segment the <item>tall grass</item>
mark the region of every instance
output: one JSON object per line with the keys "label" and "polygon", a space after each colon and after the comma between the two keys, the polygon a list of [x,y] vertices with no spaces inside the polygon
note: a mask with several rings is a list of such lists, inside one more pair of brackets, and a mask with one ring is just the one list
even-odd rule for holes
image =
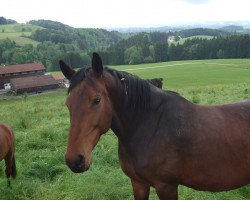
{"label": "tall grass", "polygon": [[[82,174],[75,174],[70,171],[65,164],[64,157],[67,139],[67,134],[69,126],[69,115],[64,103],[66,96],[66,91],[56,92],[57,93],[43,94],[36,96],[28,96],[21,98],[4,101],[0,101],[1,112],[0,113],[0,121],[7,123],[12,126],[15,132],[16,140],[16,158],[18,174],[16,180],[11,180],[12,188],[7,188],[4,170],[4,162],[0,162],[0,199],[9,200],[15,199],[19,200],[52,200],[63,199],[67,200],[82,199],[108,200],[113,199],[121,200],[122,199],[128,200],[133,198],[132,190],[129,178],[125,176],[120,167],[117,151],[117,139],[111,131],[102,136],[99,142],[93,152],[91,169],[87,172]],[[250,75],[248,66],[250,66],[250,60],[218,60],[214,61],[192,61],[194,65],[185,65],[186,61],[145,65],[132,66],[121,66],[117,69],[141,68],[151,66],[155,67],[162,65],[167,67],[133,71],[129,71],[144,78],[160,77],[164,77],[164,88],[174,90],[178,92],[186,98],[195,103],[209,105],[237,101],[243,99],[250,98]],[[184,200],[243,200],[250,199],[250,185],[228,192],[217,193],[203,192],[198,191],[182,186],[179,187],[179,199]],[[205,68],[200,62],[213,63],[235,63],[237,67],[207,64]],[[158,199],[153,188],[149,199]],[[184,63],[183,65],[173,66],[168,65]]]}

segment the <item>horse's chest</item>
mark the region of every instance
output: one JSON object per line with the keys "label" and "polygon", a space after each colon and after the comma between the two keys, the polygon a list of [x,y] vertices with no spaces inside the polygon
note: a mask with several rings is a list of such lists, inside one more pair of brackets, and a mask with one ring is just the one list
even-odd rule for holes
{"label": "horse's chest", "polygon": [[[122,170],[123,170],[125,174],[131,178],[136,179],[143,179],[143,175],[146,170],[147,166],[146,162],[140,158],[142,157],[138,155],[139,154],[135,152],[134,154],[130,153],[125,149],[121,146],[119,144],[119,158]],[[146,157],[143,158],[146,159]],[[143,165],[144,167],[141,166]],[[141,159],[138,159],[139,158]]]}

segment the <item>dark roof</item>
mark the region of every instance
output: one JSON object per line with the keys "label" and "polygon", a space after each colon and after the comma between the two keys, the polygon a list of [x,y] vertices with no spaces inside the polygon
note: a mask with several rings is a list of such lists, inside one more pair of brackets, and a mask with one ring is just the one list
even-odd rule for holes
{"label": "dark roof", "polygon": [[33,76],[17,78],[14,78],[10,80],[11,84],[14,86],[15,90],[28,88],[32,88],[46,86],[53,85],[57,85],[58,83],[53,77],[52,75],[36,75],[38,76]]}
{"label": "dark roof", "polygon": [[0,74],[7,74],[11,73],[26,72],[40,70],[45,70],[45,68],[42,63],[30,63],[28,64],[22,64],[14,65],[4,66],[0,66]]}

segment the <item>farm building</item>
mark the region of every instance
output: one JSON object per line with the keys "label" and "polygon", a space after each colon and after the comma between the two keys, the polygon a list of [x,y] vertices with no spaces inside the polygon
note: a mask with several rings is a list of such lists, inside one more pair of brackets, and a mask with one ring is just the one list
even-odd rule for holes
{"label": "farm building", "polygon": [[53,78],[57,81],[59,82],[57,83],[62,83],[65,79],[65,77],[61,74],[52,74]]}
{"label": "farm building", "polygon": [[42,63],[31,63],[27,64],[23,64],[4,66],[0,66],[0,89],[3,89],[10,84],[10,80],[13,78],[25,77],[30,76],[39,75],[43,75],[45,72],[45,68]]}
{"label": "farm building", "polygon": [[52,75],[35,75],[37,76],[22,77],[18,78],[14,78],[10,80],[10,85],[13,91],[17,94],[21,94],[25,92],[29,93],[33,92],[34,93],[39,93],[45,90],[49,90],[56,89],[59,87],[58,83],[54,78]]}
{"label": "farm building", "polygon": [[60,86],[67,88],[69,87],[69,81],[63,76],[65,75],[59,74],[52,74],[52,75],[56,81],[57,81]]}
{"label": "farm building", "polygon": [[170,35],[169,37],[168,35],[168,42],[174,42],[176,39],[174,35]]}

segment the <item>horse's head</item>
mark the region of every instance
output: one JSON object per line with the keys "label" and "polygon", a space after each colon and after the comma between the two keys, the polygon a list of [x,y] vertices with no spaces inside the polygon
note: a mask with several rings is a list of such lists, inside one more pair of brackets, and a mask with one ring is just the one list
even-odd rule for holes
{"label": "horse's head", "polygon": [[159,88],[162,88],[163,84],[163,78],[155,78],[151,79],[146,79],[146,80],[155,86]]}
{"label": "horse's head", "polygon": [[60,61],[60,67],[65,77],[70,80],[71,83],[68,96],[66,100],[66,104],[70,113],[70,125],[66,155],[66,163],[72,171],[78,173],[86,171],[90,167],[91,153],[102,133],[107,132],[111,125],[112,115],[112,108],[108,93],[104,83],[102,61],[98,54],[93,53],[92,63],[92,67],[82,69],[77,72],[68,66],[62,61]]}

